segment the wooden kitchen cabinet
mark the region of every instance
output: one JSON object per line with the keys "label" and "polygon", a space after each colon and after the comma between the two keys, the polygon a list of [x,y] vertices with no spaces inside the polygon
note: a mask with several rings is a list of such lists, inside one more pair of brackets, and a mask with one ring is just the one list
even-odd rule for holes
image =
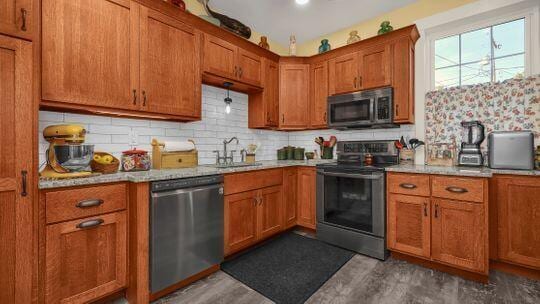
{"label": "wooden kitchen cabinet", "polygon": [[297,224],[306,228],[315,229],[316,217],[316,172],[315,168],[307,167],[298,167],[297,197],[298,201],[297,218]]}
{"label": "wooden kitchen cabinet", "polygon": [[414,114],[415,110],[414,105],[414,81],[415,77],[414,70],[414,42],[408,37],[400,39],[393,44],[392,61],[392,79],[394,110],[394,122],[399,123],[414,123]]}
{"label": "wooden kitchen cabinet", "polygon": [[279,129],[305,129],[309,124],[309,64],[287,64],[280,64],[279,109],[280,114]]}
{"label": "wooden kitchen cabinet", "polygon": [[327,125],[327,99],[329,95],[328,92],[328,61],[316,63],[310,65],[310,128],[325,128]]}
{"label": "wooden kitchen cabinet", "polygon": [[238,80],[242,82],[256,86],[261,86],[262,82],[262,68],[263,70],[262,58],[241,48],[238,48],[238,56],[237,60],[238,66]]}
{"label": "wooden kitchen cabinet", "polygon": [[495,238],[498,255],[496,259],[513,264],[539,270],[540,268],[540,177],[512,176],[493,176],[495,184],[494,207],[495,222],[491,229],[496,232],[492,236]]}
{"label": "wooden kitchen cabinet", "polygon": [[262,81],[264,89],[263,91],[249,96],[248,119],[248,124],[249,128],[274,128],[278,126],[279,106],[279,63],[266,59],[265,58],[263,66]]}
{"label": "wooden kitchen cabinet", "polygon": [[387,227],[388,248],[394,250],[419,256],[429,258],[431,254],[431,212],[430,201],[429,197],[395,194],[388,194],[387,205],[388,210],[387,219]]}
{"label": "wooden kitchen cabinet", "polygon": [[75,303],[90,302],[125,287],[127,280],[127,234],[126,211],[122,211],[89,218],[79,219],[51,225],[46,227],[45,303]]}
{"label": "wooden kitchen cabinet", "polygon": [[138,99],[139,79],[139,5],[133,1],[111,0],[77,1],[65,0],[42,0],[42,99],[62,104],[132,110],[137,110],[140,104]]}
{"label": "wooden kitchen cabinet", "polygon": [[272,187],[261,189],[259,194],[258,217],[259,229],[258,227],[259,239],[264,239],[277,233],[283,230],[284,226],[283,219],[282,186],[276,186]]}
{"label": "wooden kitchen cabinet", "polygon": [[140,85],[142,102],[138,103],[143,111],[172,115],[201,118],[201,93],[200,54],[201,34],[192,27],[156,11],[145,7],[141,7],[140,20]]}
{"label": "wooden kitchen cabinet", "polygon": [[358,54],[359,59],[358,60],[359,65],[358,70],[358,88],[362,90],[369,89],[391,85],[391,68],[392,64],[391,51],[391,46],[388,44],[382,44],[362,49]]}
{"label": "wooden kitchen cabinet", "polygon": [[225,231],[225,255],[229,254],[245,248],[257,241],[257,216],[258,190],[252,190],[254,191],[249,191],[225,196],[224,203]]}
{"label": "wooden kitchen cabinet", "polygon": [[33,29],[34,24],[33,19],[34,15],[33,13],[35,0],[0,0],[0,34],[4,34],[18,37],[30,40],[32,39]]}
{"label": "wooden kitchen cabinet", "polygon": [[283,205],[284,223],[285,229],[287,229],[295,226],[297,222],[297,168],[283,168]]}
{"label": "wooden kitchen cabinet", "polygon": [[484,205],[481,203],[476,203],[460,201],[454,201],[446,199],[433,199],[432,204],[432,259],[465,269],[484,273],[488,273],[487,256],[487,234],[486,215],[484,211]]}
{"label": "wooden kitchen cabinet", "polygon": [[356,52],[330,59],[328,64],[329,74],[328,87],[329,85],[329,95],[336,95],[355,91],[359,90],[358,85],[358,56]]}
{"label": "wooden kitchen cabinet", "polygon": [[35,136],[33,125],[33,114],[35,109],[33,105],[32,54],[32,43],[18,39],[0,35],[0,99],[2,103],[2,109],[0,113],[0,173],[0,239],[2,243],[0,247],[0,303],[31,303],[33,298],[33,277],[37,267],[36,259],[37,237],[33,218],[35,208],[33,203],[35,184],[34,171],[37,167],[33,162],[33,140]]}

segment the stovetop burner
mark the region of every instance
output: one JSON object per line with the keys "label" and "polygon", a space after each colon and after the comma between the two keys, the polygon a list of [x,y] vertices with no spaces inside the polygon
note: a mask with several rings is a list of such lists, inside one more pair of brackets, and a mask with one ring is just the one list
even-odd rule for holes
{"label": "stovetop burner", "polygon": [[[317,165],[317,168],[326,169],[344,170],[363,171],[384,171],[384,168],[398,164],[399,152],[394,145],[394,141],[342,141],[337,143],[337,153],[338,157],[337,162]],[[364,166],[364,159],[366,154],[371,154],[373,157],[373,166]]]}

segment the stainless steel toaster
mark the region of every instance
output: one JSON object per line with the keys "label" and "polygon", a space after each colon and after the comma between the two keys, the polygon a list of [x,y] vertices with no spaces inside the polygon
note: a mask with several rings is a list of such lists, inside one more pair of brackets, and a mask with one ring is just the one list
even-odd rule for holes
{"label": "stainless steel toaster", "polygon": [[534,169],[534,134],[530,131],[496,131],[488,134],[489,166],[490,168],[499,169],[517,169],[530,170]]}

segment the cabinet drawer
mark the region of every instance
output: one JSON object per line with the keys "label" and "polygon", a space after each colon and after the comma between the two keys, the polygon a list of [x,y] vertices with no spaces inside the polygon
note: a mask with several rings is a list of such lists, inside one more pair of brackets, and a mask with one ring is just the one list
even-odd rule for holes
{"label": "cabinet drawer", "polygon": [[411,174],[390,173],[388,176],[388,186],[389,192],[393,193],[410,195],[425,196],[430,196],[429,175],[415,174]]}
{"label": "cabinet drawer", "polygon": [[455,200],[478,202],[484,202],[484,195],[485,179],[479,178],[469,178],[449,176],[434,176],[431,181],[432,193],[433,197],[445,198]]}
{"label": "cabinet drawer", "polygon": [[124,183],[120,184],[114,184],[80,188],[75,188],[64,190],[45,192],[46,210],[46,220],[47,224],[57,222],[98,215],[126,208],[127,192],[127,185]]}
{"label": "cabinet drawer", "polygon": [[225,195],[243,192],[258,189],[282,184],[282,169],[273,169],[269,170],[262,170],[226,175],[224,179],[225,190]]}

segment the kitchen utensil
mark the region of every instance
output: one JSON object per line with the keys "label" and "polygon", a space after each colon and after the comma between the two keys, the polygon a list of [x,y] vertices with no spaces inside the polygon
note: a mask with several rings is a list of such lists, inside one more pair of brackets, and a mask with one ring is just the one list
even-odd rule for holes
{"label": "kitchen utensil", "polygon": [[40,177],[51,178],[74,178],[87,176],[91,174],[89,165],[92,160],[93,156],[94,145],[89,145],[83,144],[85,140],[86,131],[82,126],[76,125],[51,125],[43,130],[43,136],[49,143],[49,147],[46,153],[46,166],[40,173]]}
{"label": "kitchen utensil", "polygon": [[410,137],[408,134],[405,138],[406,143],[407,147],[407,149],[412,149],[412,146],[410,144]]}
{"label": "kitchen utensil", "polygon": [[400,143],[402,147],[403,148],[407,148],[407,143],[405,141],[403,136],[402,135],[400,139]]}
{"label": "kitchen utensil", "polygon": [[335,136],[331,136],[329,141],[330,143],[331,144],[328,146],[333,147],[335,146],[337,142],[337,138]]}
{"label": "kitchen utensil", "polygon": [[413,149],[415,149],[421,146],[424,146],[425,144],[423,141],[419,140],[418,141],[414,147]]}
{"label": "kitchen utensil", "polygon": [[484,126],[478,121],[462,121],[461,124],[463,128],[463,134],[462,138],[461,149],[458,155],[458,164],[466,166],[482,166],[484,160],[481,151],[480,146],[484,139]]}
{"label": "kitchen utensil", "polygon": [[399,140],[396,140],[394,143],[395,147],[399,150],[402,150],[403,148],[403,146]]}
{"label": "kitchen utensil", "polygon": [[419,140],[415,138],[413,138],[408,141],[409,143],[410,149],[415,149],[416,146],[415,146],[418,142]]}

